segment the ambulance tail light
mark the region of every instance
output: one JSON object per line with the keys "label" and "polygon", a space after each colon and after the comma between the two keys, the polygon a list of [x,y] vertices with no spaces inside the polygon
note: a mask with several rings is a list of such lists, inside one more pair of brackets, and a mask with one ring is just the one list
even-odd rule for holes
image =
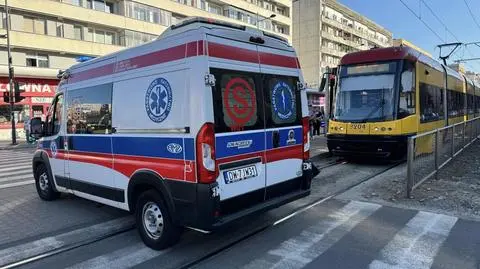
{"label": "ambulance tail light", "polygon": [[302,122],[303,142],[303,158],[304,160],[308,160],[310,155],[310,136],[309,127],[310,129],[309,123],[309,119],[308,117],[304,117],[303,119],[302,117]]}
{"label": "ambulance tail light", "polygon": [[215,140],[214,125],[211,123],[205,123],[201,128],[197,135],[196,144],[197,175],[199,183],[214,183],[218,175],[218,170],[216,169],[215,152]]}

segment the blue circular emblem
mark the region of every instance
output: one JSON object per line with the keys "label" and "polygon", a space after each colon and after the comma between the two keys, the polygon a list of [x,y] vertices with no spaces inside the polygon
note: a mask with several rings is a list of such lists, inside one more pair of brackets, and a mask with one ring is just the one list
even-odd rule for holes
{"label": "blue circular emblem", "polygon": [[146,92],[145,99],[145,106],[148,117],[154,122],[159,123],[165,120],[169,114],[171,110],[172,106],[172,91],[169,83],[166,79],[162,78],[157,78],[150,84]]}
{"label": "blue circular emblem", "polygon": [[283,81],[279,81],[274,87],[272,91],[272,105],[275,115],[282,120],[287,120],[296,115],[295,110],[295,100],[294,93],[291,88],[287,83]]}
{"label": "blue circular emblem", "polygon": [[55,158],[57,154],[57,144],[55,140],[52,140],[50,143],[50,149],[53,157]]}

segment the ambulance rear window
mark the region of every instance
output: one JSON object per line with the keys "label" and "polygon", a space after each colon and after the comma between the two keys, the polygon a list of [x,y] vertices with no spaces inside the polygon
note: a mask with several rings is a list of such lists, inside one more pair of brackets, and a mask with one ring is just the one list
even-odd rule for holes
{"label": "ambulance rear window", "polygon": [[266,106],[269,107],[270,113],[267,113],[267,117],[271,115],[271,120],[268,120],[267,126],[268,128],[275,127],[289,126],[293,125],[300,124],[301,119],[300,92],[296,89],[298,78],[292,77],[273,75],[265,75],[263,80],[266,99]]}
{"label": "ambulance rear window", "polygon": [[262,117],[263,113],[261,98],[261,93],[258,88],[258,78],[257,74],[245,72],[227,70],[213,69],[212,72],[217,79],[216,84],[213,90],[215,123],[216,128],[216,132],[228,132],[263,129],[264,125]]}

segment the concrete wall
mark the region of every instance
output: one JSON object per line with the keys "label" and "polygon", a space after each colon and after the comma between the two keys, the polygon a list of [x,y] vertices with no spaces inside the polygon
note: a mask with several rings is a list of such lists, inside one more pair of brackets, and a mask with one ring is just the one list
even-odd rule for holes
{"label": "concrete wall", "polygon": [[318,87],[320,78],[321,46],[321,10],[322,0],[297,0],[293,2],[292,14],[293,20],[293,25],[292,42],[297,52],[302,70],[305,81],[309,87],[314,86]]}

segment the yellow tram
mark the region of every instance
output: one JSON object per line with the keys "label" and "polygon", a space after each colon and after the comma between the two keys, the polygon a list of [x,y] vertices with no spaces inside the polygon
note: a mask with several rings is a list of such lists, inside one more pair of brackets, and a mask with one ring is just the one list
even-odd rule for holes
{"label": "yellow tram", "polygon": [[397,47],[382,48],[348,54],[343,57],[338,72],[338,84],[334,106],[334,116],[329,122],[327,137],[328,148],[335,156],[366,156],[400,158],[406,154],[408,137],[413,135],[474,118],[480,116],[480,87],[460,73],[409,47],[401,46]]}

